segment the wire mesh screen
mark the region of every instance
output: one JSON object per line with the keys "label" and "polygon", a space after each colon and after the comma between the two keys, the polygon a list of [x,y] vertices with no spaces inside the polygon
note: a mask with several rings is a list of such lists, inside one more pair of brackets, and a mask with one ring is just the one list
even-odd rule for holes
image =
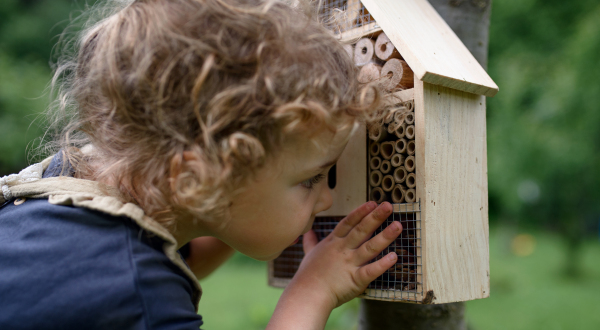
{"label": "wire mesh screen", "polygon": [[[297,270],[304,255],[302,244],[302,236],[299,241],[299,242],[287,248],[273,263],[272,275],[278,278],[287,279],[291,279]],[[340,221],[345,217],[316,217],[312,227],[320,241],[330,233],[331,233],[339,221]]]}
{"label": "wire mesh screen", "polygon": [[343,39],[347,39],[360,36],[367,33],[380,29],[373,18],[368,11],[359,0],[323,0],[320,12],[320,19],[325,25],[336,34],[340,34]]}
{"label": "wire mesh screen", "polygon": [[[373,299],[407,301],[422,301],[422,285],[421,230],[420,203],[413,203],[393,204],[393,213],[374,234],[375,236],[394,221],[400,221],[403,227],[403,232],[396,240],[376,257],[374,261],[391,252],[397,253],[398,259],[396,264],[370,284],[367,289],[361,297]],[[304,255],[302,247],[302,239],[299,242],[285,250],[278,258],[273,261],[271,268],[271,285],[278,286],[285,286],[297,270]],[[318,239],[321,240],[332,232],[337,224],[344,217],[317,217],[313,225],[313,229],[317,235]]]}
{"label": "wire mesh screen", "polygon": [[378,260],[391,252],[395,252],[399,256],[396,264],[370,284],[365,292],[361,297],[388,300],[421,301],[423,296],[422,275],[421,236],[421,221],[420,202],[412,203],[393,204],[394,210],[392,214],[381,226],[375,233],[375,235],[379,233],[394,221],[398,221],[403,225],[403,230],[400,236],[389,246],[376,257],[373,261]]}

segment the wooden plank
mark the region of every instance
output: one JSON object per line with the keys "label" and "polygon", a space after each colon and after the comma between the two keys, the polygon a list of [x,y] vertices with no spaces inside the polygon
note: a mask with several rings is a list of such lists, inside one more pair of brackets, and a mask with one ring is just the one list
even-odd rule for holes
{"label": "wooden plank", "polygon": [[421,292],[411,291],[388,290],[372,289],[366,289],[364,293],[358,296],[358,298],[374,300],[394,302],[417,303],[421,303],[423,299]]}
{"label": "wooden plank", "polygon": [[392,95],[392,99],[394,104],[397,103],[402,103],[407,101],[414,100],[414,88],[410,88],[412,89],[408,89],[397,92]]}
{"label": "wooden plank", "polygon": [[364,5],[402,55],[419,79],[426,82],[480,95],[493,96],[498,92],[498,87],[469,51],[442,18],[426,0],[361,0]]}
{"label": "wooden plank", "polygon": [[427,83],[415,82],[415,98],[417,185],[417,197],[421,200],[422,252],[424,292],[432,290],[435,297],[431,303],[444,303],[484,298],[489,296],[489,263],[486,134],[485,97]]}
{"label": "wooden plank", "polygon": [[404,213],[419,212],[420,210],[419,204],[407,203],[403,203],[399,204],[392,204],[393,206],[393,212],[396,213]]}
{"label": "wooden plank", "polygon": [[367,134],[365,125],[361,124],[355,131],[342,154],[341,154],[336,166],[336,186],[331,191],[333,202],[332,207],[325,211],[321,212],[316,216],[345,216],[358,207],[367,201]]}
{"label": "wooden plank", "polygon": [[291,280],[292,279],[282,278],[269,277],[268,284],[269,286],[277,288],[286,288],[289,283]]}
{"label": "wooden plank", "polygon": [[364,25],[348,30],[338,34],[334,34],[337,39],[338,37],[340,41],[345,43],[349,42],[354,43],[360,38],[369,36],[370,37],[374,35],[378,35],[382,30],[380,26],[375,22]]}
{"label": "wooden plank", "polygon": [[[424,172],[419,164],[423,164],[424,146],[423,134],[419,134],[423,129],[423,103],[422,92],[423,82],[418,79],[418,77],[414,76],[413,100],[415,119],[415,163],[416,169],[415,173],[416,179],[416,185],[415,190],[416,200],[419,201],[420,211],[422,211],[421,203],[425,202],[421,195],[422,195],[424,184],[423,176]],[[425,287],[426,276],[425,275],[424,255],[425,251],[424,247],[426,232],[423,230],[424,226],[424,213],[420,212],[420,229],[416,231],[416,236],[420,243],[416,248],[415,254],[417,257],[417,275],[416,282],[420,285],[421,293]],[[417,88],[419,88],[419,93]]]}

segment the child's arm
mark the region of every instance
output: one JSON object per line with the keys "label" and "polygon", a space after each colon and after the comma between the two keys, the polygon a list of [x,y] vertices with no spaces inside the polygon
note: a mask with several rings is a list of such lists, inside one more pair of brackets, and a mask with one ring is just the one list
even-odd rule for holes
{"label": "child's arm", "polygon": [[395,264],[397,257],[394,252],[375,262],[369,263],[376,255],[395,240],[403,229],[399,222],[392,223],[381,233],[370,239],[371,235],[392,212],[392,206],[388,203],[383,203],[378,208],[374,202],[369,202],[356,209],[337,225],[333,232],[317,244],[316,234],[311,231],[304,236],[304,248],[306,254],[296,274],[281,296],[267,329],[323,329],[332,310],[364,292],[368,284]]}
{"label": "child's arm", "polygon": [[185,259],[192,271],[199,280],[209,275],[233,255],[234,249],[230,247],[217,238],[207,236],[205,237],[200,237],[190,240],[190,245],[189,256]]}

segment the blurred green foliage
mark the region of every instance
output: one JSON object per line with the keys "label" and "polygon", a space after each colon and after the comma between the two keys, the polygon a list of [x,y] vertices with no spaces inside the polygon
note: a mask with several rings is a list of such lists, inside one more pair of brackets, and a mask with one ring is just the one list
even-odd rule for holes
{"label": "blurred green foliage", "polygon": [[598,55],[600,50],[600,3],[592,0],[563,1],[553,0],[496,0],[493,4],[490,37],[489,72],[500,87],[499,95],[488,100],[488,138],[490,213],[492,221],[507,222],[521,226],[540,226],[557,230],[565,238],[569,252],[567,268],[572,274],[578,273],[577,259],[582,237],[597,232],[600,209],[600,88]]}
{"label": "blurred green foliage", "polygon": [[[572,330],[595,330],[600,328],[600,315],[597,311],[600,304],[600,264],[597,259],[600,254],[600,242],[593,240],[584,241],[582,251],[583,274],[577,281],[560,275],[560,271],[565,253],[556,234],[539,231],[527,232],[532,240],[531,249],[524,254],[519,252],[514,239],[524,233],[507,226],[492,226],[490,233],[490,248],[491,294],[489,298],[467,302],[466,319],[470,329],[480,330],[545,330],[549,329]],[[237,253],[229,262],[201,282],[204,292],[199,308],[207,329],[264,329],[275,307],[282,290],[267,286],[266,263],[255,261]],[[327,324],[326,330],[358,329],[358,298],[334,310]]]}
{"label": "blurred green foliage", "polygon": [[[600,212],[600,82],[600,64],[597,59],[600,49],[600,4],[595,0],[495,0],[493,4],[490,37],[489,73],[501,88],[498,95],[488,100],[488,152],[490,211],[491,221],[522,226],[539,226],[556,230],[565,237],[575,259],[581,237],[591,232],[596,233]],[[84,0],[1,0],[0,6],[0,176],[14,172],[27,165],[26,146],[35,147],[34,140],[43,134],[45,125],[41,115],[49,100],[44,90],[51,76],[52,48],[71,16],[76,16],[85,5]]]}
{"label": "blurred green foliage", "polygon": [[600,315],[597,311],[600,304],[600,297],[597,293],[600,289],[600,263],[598,262],[600,254],[600,242],[591,239],[583,240],[580,253],[582,271],[577,279],[562,276],[563,262],[567,252],[560,243],[560,238],[556,234],[543,231],[531,231],[527,233],[532,239],[532,249],[524,254],[519,252],[514,240],[524,233],[505,226],[492,226],[490,233],[490,298],[467,302],[466,317],[470,325],[469,329],[496,330],[546,330],[550,329],[571,330],[592,330],[600,328]]}
{"label": "blurred green foliage", "polygon": [[26,149],[34,150],[45,130],[45,123],[43,113],[49,101],[45,91],[51,76],[50,62],[53,45],[57,42],[58,36],[68,24],[70,15],[77,12],[78,8],[75,2],[68,0],[1,0],[0,6],[0,176],[15,172],[29,164]]}

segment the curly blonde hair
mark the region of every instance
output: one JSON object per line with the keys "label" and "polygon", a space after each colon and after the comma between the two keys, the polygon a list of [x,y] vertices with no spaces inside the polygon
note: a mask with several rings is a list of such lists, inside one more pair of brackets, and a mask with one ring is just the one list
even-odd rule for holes
{"label": "curly blonde hair", "polygon": [[[378,92],[370,93],[357,83],[355,66],[340,43],[301,6],[292,7],[279,1],[243,0],[150,0],[128,2],[112,0],[103,12],[108,14],[83,30],[76,42],[76,53],[60,61],[53,83],[58,98],[51,110],[55,123],[63,122],[58,144],[80,177],[96,180],[110,180],[142,207],[146,213],[167,227],[175,225],[176,214],[184,212],[204,221],[214,221],[223,217],[236,189],[280,147],[285,137],[294,134],[305,134],[326,128],[334,131],[340,127],[368,114],[381,101]],[[77,149],[87,144],[94,145],[94,157],[102,160],[101,166],[91,167],[91,160]]]}

